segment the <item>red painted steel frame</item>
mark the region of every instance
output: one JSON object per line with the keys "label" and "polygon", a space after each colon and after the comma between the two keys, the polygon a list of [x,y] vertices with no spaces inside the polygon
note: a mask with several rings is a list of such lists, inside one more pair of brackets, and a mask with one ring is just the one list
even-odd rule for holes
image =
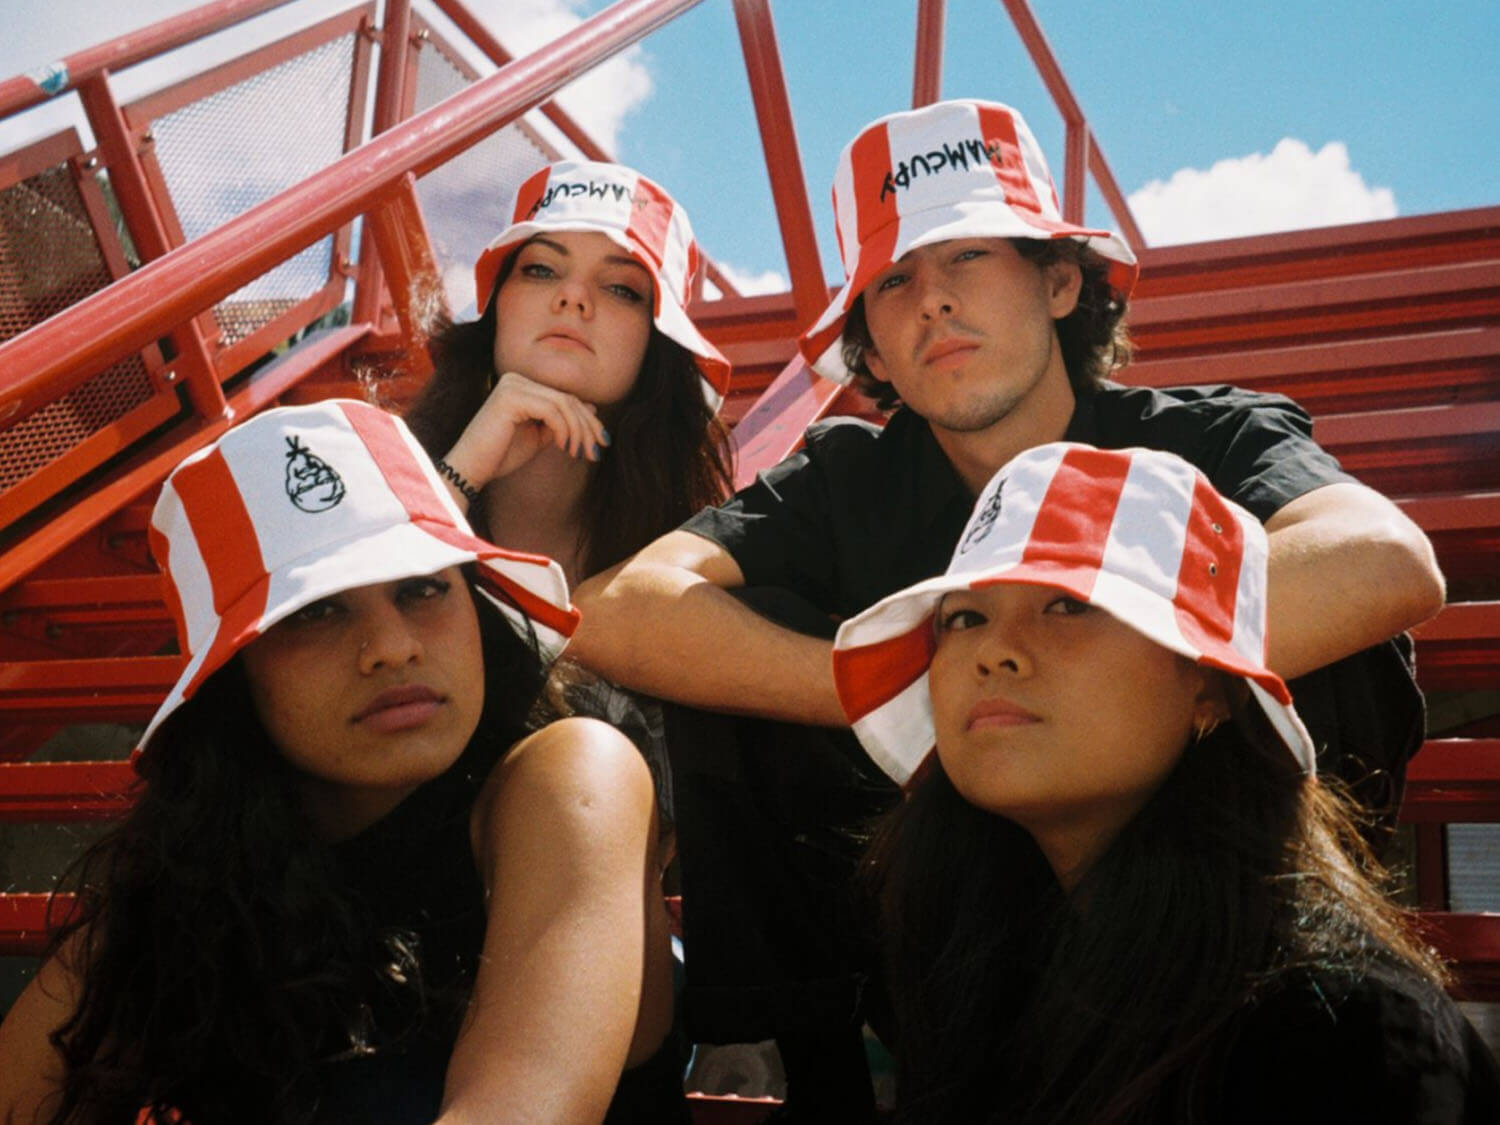
{"label": "red painted steel frame", "polygon": [[774,200],[782,231],[784,251],[791,277],[792,292],[800,323],[811,324],[827,304],[828,290],[818,253],[817,242],[773,23],[767,0],[734,0],[734,8]]}
{"label": "red painted steel frame", "polygon": [[1084,168],[1092,171],[1101,193],[1127,241],[1135,250],[1144,247],[1146,242],[1133,218],[1129,205],[1115,180],[1104,156],[1039,25],[1026,0],[1001,0],[1064,119],[1067,129],[1063,216],[1073,222],[1083,222]]}
{"label": "red painted steel frame", "polygon": [[403,176],[428,172],[481,138],[509,123],[579,74],[639,40],[701,0],[622,0],[561,38],[391,130],[295,186],[0,346],[0,415],[26,416],[80,383],[91,374],[156,337],[164,329],[198,313],[383,199]]}
{"label": "red painted steel frame", "polygon": [[919,0],[914,63],[912,105],[914,109],[931,104],[940,99],[944,43],[945,0]]}
{"label": "red painted steel frame", "polygon": [[237,24],[265,11],[285,5],[292,0],[216,0],[191,10],[165,19],[106,43],[66,56],[52,65],[60,67],[66,76],[64,83],[52,90],[43,90],[28,73],[0,81],[0,117],[5,117],[46,101],[93,78],[122,70],[146,59]]}

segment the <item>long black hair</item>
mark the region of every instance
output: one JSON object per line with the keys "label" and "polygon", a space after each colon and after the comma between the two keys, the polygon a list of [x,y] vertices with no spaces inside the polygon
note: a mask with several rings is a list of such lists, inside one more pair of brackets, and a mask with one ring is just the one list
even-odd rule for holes
{"label": "long black hair", "polygon": [[887,938],[887,969],[898,1028],[899,1121],[928,1123],[1008,1121],[1071,1123],[1199,1121],[1223,1056],[1229,1019],[1285,973],[1322,969],[1355,972],[1382,958],[1442,982],[1443,967],[1412,935],[1405,914],[1381,895],[1381,872],[1339,794],[1300,771],[1260,714],[1238,707],[1238,718],[1186,750],[1167,780],[1069,894],[1061,887],[1032,837],[1016,823],[967,804],[937,763],[916,793],[881,826],[865,870],[878,896]]}
{"label": "long black hair", "polygon": [[[732,487],[729,434],[703,396],[698,364],[692,352],[663,334],[653,323],[637,380],[624,401],[613,408],[609,424],[612,443],[593,473],[582,498],[581,528],[585,575],[591,575],[618,563],[702,509],[725,499]],[[441,321],[429,344],[436,370],[405,414],[405,420],[423,447],[436,459],[449,452],[489,394],[495,376],[493,352],[497,324],[496,295],[512,271],[519,249],[505,260],[480,319],[470,322]],[[490,533],[478,504],[468,516],[481,535]]]}
{"label": "long black hair", "polygon": [[[243,666],[236,658],[215,673],[167,720],[140,759],[137,801],[123,822],[79,857],[58,886],[78,896],[55,931],[49,949],[78,980],[79,1000],[70,1018],[50,1036],[66,1067],[54,1124],[133,1122],[144,1106],[194,1122],[306,1122],[316,1114],[319,1063],[378,1048],[368,1018],[370,1004],[416,1018],[423,1005],[421,964],[406,933],[378,929],[342,881],[332,846],[318,838],[297,797],[296,772],[274,748],[255,715]],[[543,675],[534,644],[518,638],[493,606],[476,595],[485,668],[485,704],[476,734],[463,754],[481,779],[515,739]]]}

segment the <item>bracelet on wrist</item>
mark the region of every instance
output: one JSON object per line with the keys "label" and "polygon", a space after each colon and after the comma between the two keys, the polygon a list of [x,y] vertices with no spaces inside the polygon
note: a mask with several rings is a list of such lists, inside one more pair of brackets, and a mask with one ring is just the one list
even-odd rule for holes
{"label": "bracelet on wrist", "polygon": [[453,484],[469,503],[473,504],[478,498],[480,490],[469,483],[467,479],[443,459],[438,459],[435,463],[435,467],[440,475]]}

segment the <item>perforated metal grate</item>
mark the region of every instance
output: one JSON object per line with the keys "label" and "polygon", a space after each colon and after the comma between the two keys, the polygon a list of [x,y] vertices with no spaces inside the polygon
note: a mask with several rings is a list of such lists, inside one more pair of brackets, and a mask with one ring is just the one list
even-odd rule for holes
{"label": "perforated metal grate", "polygon": [[[62,163],[0,191],[0,341],[17,334],[109,284],[111,277],[70,167]],[[141,357],[132,356],[0,433],[0,490],[8,489],[150,397],[154,390]]]}
{"label": "perforated metal grate", "polygon": [[[473,265],[486,244],[501,230],[501,209],[506,196],[528,176],[557,157],[537,141],[522,124],[516,123],[502,129],[421,178],[418,183],[419,198],[452,311],[459,316],[474,303]],[[430,40],[420,50],[415,111],[421,111],[468,86],[473,78]]]}
{"label": "perforated metal grate", "polygon": [[[331,41],[153,120],[151,127],[157,159],[185,237],[190,240],[208,232],[331,163],[344,153],[355,42],[352,34]],[[330,236],[306,249],[227,298],[214,309],[225,346],[244,338],[328,283],[334,242]]]}

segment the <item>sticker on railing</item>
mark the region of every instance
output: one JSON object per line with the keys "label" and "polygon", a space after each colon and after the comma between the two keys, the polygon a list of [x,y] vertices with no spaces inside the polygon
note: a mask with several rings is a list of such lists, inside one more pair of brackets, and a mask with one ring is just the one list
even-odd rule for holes
{"label": "sticker on railing", "polygon": [[26,77],[30,79],[48,96],[54,96],[66,89],[69,83],[69,73],[66,63],[62,61],[55,61],[26,73]]}

